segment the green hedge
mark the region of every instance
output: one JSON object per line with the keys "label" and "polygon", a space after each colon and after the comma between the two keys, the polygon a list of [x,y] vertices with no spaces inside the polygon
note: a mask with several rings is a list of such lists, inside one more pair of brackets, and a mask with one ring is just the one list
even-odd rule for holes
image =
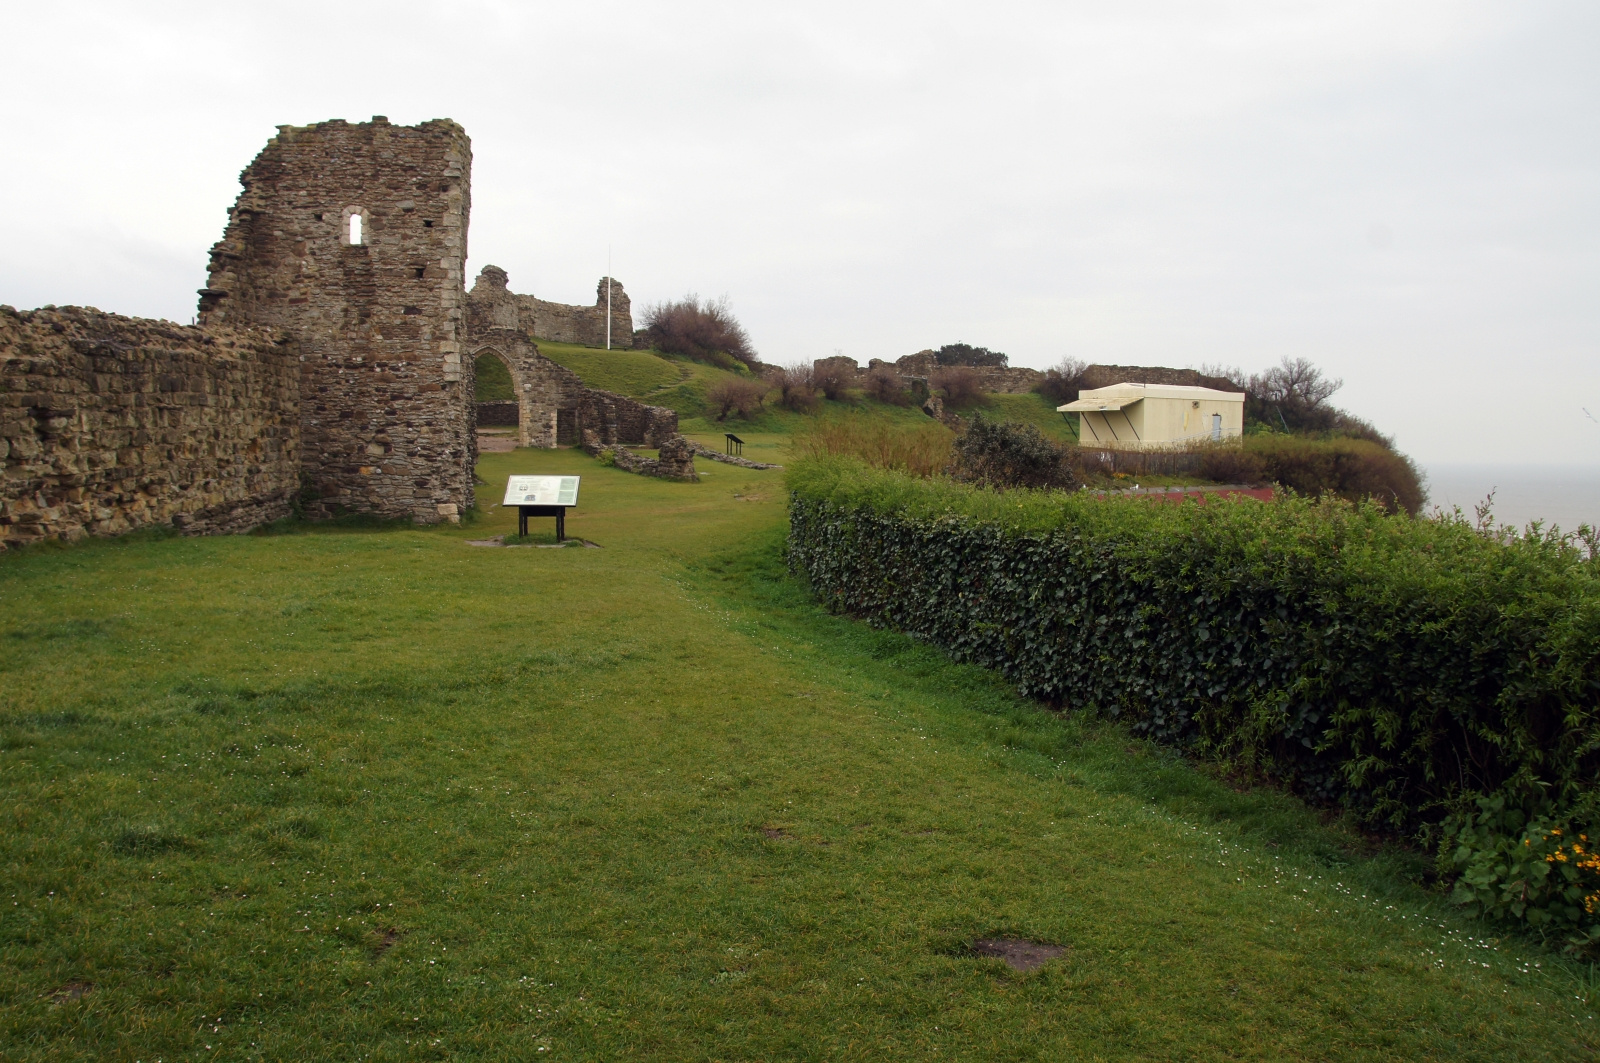
{"label": "green hedge", "polygon": [[1586,550],[1553,535],[1494,536],[1459,520],[1418,520],[1332,499],[1169,504],[1056,492],[999,492],[872,469],[846,458],[805,462],[791,469],[790,560],[831,608],[925,638],[963,660],[1000,670],[1026,695],[1121,717],[1149,736],[1257,765],[1307,796],[1341,803],[1368,826],[1401,831],[1428,829],[1487,793],[1559,816],[1588,805],[1600,784],[1600,566]]}

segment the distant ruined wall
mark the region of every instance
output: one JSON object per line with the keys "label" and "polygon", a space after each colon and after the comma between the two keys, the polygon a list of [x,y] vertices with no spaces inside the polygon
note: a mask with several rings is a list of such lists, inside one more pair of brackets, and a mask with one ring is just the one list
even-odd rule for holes
{"label": "distant ruined wall", "polygon": [[238,532],[287,515],[299,484],[299,350],[290,340],[267,330],[202,329],[69,307],[23,312],[0,306],[0,545],[15,546],[50,538],[67,539],[116,534],[153,524],[171,524],[190,534]]}
{"label": "distant ruined wall", "polygon": [[[304,470],[318,497],[307,508],[315,516],[346,509],[429,522],[453,518],[473,501],[473,467],[476,455],[471,373],[463,370],[464,267],[470,207],[471,144],[462,127],[446,119],[396,127],[380,116],[365,124],[334,120],[302,127],[283,126],[240,177],[245,189],[231,212],[224,238],[213,248],[208,286],[200,291],[201,326],[266,326],[283,330],[299,342],[302,361],[301,430]],[[360,240],[353,240],[352,216],[360,216]]]}
{"label": "distant ruined wall", "polygon": [[[926,382],[940,369],[934,351],[924,351],[905,356],[892,363],[873,358],[865,369],[849,356],[836,356],[815,360],[818,366],[837,366],[854,375],[855,386],[863,386],[874,369],[881,365],[888,367],[909,381],[916,380]],[[1018,394],[1034,390],[1044,380],[1044,374],[1037,370],[1019,367],[968,367],[977,375],[981,389],[987,393]]]}
{"label": "distant ruined wall", "polygon": [[[986,392],[1004,394],[1019,394],[1032,391],[1043,381],[1044,375],[1041,371],[1022,367],[1004,367],[984,366],[980,367],[968,367],[977,375],[981,389]],[[935,352],[926,350],[905,356],[892,363],[897,372],[909,378],[927,379],[940,369]]]}
{"label": "distant ruined wall", "polygon": [[1223,378],[1207,376],[1194,369],[1183,369],[1096,364],[1086,367],[1080,379],[1080,389],[1091,390],[1123,383],[1139,383],[1159,385],[1198,386],[1233,392],[1240,390],[1239,386]]}
{"label": "distant ruined wall", "polygon": [[[595,347],[606,347],[608,342],[606,331],[607,280],[603,276],[597,284],[597,303],[591,307],[555,303],[529,296],[522,297],[530,308],[532,316],[531,335],[553,342],[580,344]],[[632,348],[634,341],[631,301],[620,283],[612,279],[610,295],[611,307],[611,333],[608,341],[611,348]]]}
{"label": "distant ruined wall", "polygon": [[[473,287],[474,294],[482,287],[485,295],[505,293],[509,298],[497,298],[495,327],[520,329],[534,339],[604,348],[607,344],[606,326],[607,278],[603,276],[597,284],[597,298],[594,306],[581,306],[557,303],[509,292],[507,272],[495,265],[483,267]],[[612,325],[610,345],[613,349],[632,348],[634,340],[630,300],[621,283],[612,278],[610,282],[611,317]]]}
{"label": "distant ruined wall", "polygon": [[588,388],[579,376],[540,354],[531,334],[527,298],[509,291],[507,273],[496,266],[485,266],[467,296],[464,333],[468,354],[473,359],[488,354],[501,358],[510,371],[520,410],[519,446],[546,447],[580,444],[585,430],[593,430],[602,444],[659,446],[677,433],[677,413],[603,390]]}

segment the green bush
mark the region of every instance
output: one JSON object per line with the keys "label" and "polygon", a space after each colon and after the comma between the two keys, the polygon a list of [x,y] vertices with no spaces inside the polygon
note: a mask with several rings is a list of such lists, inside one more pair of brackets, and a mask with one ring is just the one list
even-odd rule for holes
{"label": "green bush", "polygon": [[1079,482],[1068,462],[1062,448],[1044,436],[1035,425],[986,419],[979,413],[968,427],[954,442],[955,474],[959,479],[1000,489],[1010,488],[1075,487]]}
{"label": "green bush", "polygon": [[1408,458],[1370,440],[1343,437],[1321,438],[1275,434],[1257,434],[1244,438],[1244,461],[1259,462],[1265,478],[1303,494],[1315,496],[1327,491],[1352,502],[1371,497],[1392,512],[1401,509],[1415,515],[1426,501],[1419,474]]}
{"label": "green bush", "polygon": [[1593,821],[1593,813],[1558,818],[1547,803],[1531,803],[1531,808],[1509,805],[1504,795],[1478,797],[1475,808],[1446,819],[1440,855],[1440,869],[1455,880],[1453,899],[1489,919],[1526,924],[1538,930],[1559,934],[1573,949],[1592,949],[1600,939],[1600,853],[1591,845],[1588,834],[1572,826],[1572,819]]}
{"label": "green bush", "polygon": [[962,660],[999,669],[1026,694],[1126,718],[1138,732],[1270,773],[1304,796],[1342,804],[1363,825],[1439,838],[1441,825],[1481,796],[1547,800],[1557,820],[1595,796],[1600,768],[1600,570],[1592,549],[1552,533],[1486,534],[1460,518],[1422,520],[1332,498],[1155,505],[1141,499],[1093,498],[1088,492],[992,491],[829,459],[799,463],[791,469],[790,559],[829,607],[928,639]]}

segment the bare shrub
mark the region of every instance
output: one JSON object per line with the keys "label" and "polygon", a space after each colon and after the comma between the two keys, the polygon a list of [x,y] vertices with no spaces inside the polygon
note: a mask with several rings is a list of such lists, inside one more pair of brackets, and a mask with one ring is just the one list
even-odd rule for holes
{"label": "bare shrub", "polygon": [[935,389],[941,392],[945,405],[955,408],[965,408],[978,404],[982,399],[981,380],[974,370],[965,366],[948,366],[935,370],[931,375],[930,382]]}
{"label": "bare shrub", "polygon": [[1044,378],[1036,389],[1044,398],[1053,403],[1059,405],[1074,401],[1083,386],[1083,378],[1088,365],[1080,359],[1067,357],[1045,371]]}
{"label": "bare shrub", "polygon": [[646,308],[643,315],[644,334],[648,344],[657,350],[728,367],[734,361],[756,368],[759,363],[747,333],[732,315],[726,297],[715,301],[703,301],[691,293],[680,300],[654,304]]}
{"label": "bare shrub", "polygon": [[1265,463],[1259,455],[1248,451],[1236,441],[1220,444],[1207,444],[1200,451],[1198,473],[1200,477],[1217,483],[1232,484],[1255,484],[1263,482],[1265,475]]}
{"label": "bare shrub", "polygon": [[812,385],[829,400],[840,401],[848,397],[848,389],[854,384],[855,372],[855,362],[847,358],[818,359],[812,366]]}
{"label": "bare shrub", "polygon": [[1320,439],[1279,435],[1259,435],[1246,438],[1246,449],[1263,463],[1266,478],[1303,494],[1316,495],[1328,492],[1356,502],[1369,496],[1392,511],[1399,509],[1414,514],[1420,510],[1426,498],[1419,472],[1409,459],[1369,440],[1350,438]]}
{"label": "bare shrub", "polygon": [[795,436],[794,446],[799,453],[807,457],[838,456],[854,457],[874,466],[898,470],[917,476],[928,477],[944,473],[951,464],[953,434],[937,422],[928,422],[912,427],[887,424],[876,418],[855,414],[822,418]]}
{"label": "bare shrub", "polygon": [[1035,425],[987,420],[979,413],[954,444],[955,458],[954,471],[956,478],[997,488],[1070,488],[1078,486],[1080,481],[1068,460],[1065,449],[1045,437]]}
{"label": "bare shrub", "polygon": [[1342,387],[1342,380],[1325,378],[1320,370],[1308,359],[1285,356],[1279,365],[1251,378],[1250,389],[1263,401],[1295,410],[1310,410],[1321,406]]}
{"label": "bare shrub", "polygon": [[865,393],[869,397],[886,404],[905,406],[911,401],[905,380],[893,366],[887,363],[879,362],[869,370],[865,385]]}
{"label": "bare shrub", "polygon": [[716,420],[724,421],[729,413],[736,413],[742,418],[749,419],[762,407],[769,388],[764,381],[741,377],[722,379],[708,389],[706,399],[708,406],[717,411]]}
{"label": "bare shrub", "polygon": [[799,362],[779,370],[770,377],[779,392],[779,402],[784,408],[803,413],[813,413],[819,405],[812,363]]}

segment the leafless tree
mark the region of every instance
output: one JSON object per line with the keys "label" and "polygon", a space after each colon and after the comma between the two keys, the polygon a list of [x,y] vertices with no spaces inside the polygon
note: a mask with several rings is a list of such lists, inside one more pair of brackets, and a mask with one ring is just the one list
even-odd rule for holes
{"label": "leafless tree", "polygon": [[854,362],[845,358],[818,359],[812,366],[812,383],[828,400],[839,401],[847,397],[847,389],[854,384]]}
{"label": "leafless tree", "polygon": [[818,404],[817,389],[814,379],[813,362],[798,362],[777,371],[771,377],[780,394],[780,404],[787,408],[798,412],[807,413],[814,411]]}
{"label": "leafless tree", "polygon": [[965,366],[947,366],[935,370],[930,379],[932,386],[942,392],[945,405],[956,408],[964,408],[977,404],[982,398],[980,377],[972,368]]}
{"label": "leafless tree", "polygon": [[880,361],[869,370],[866,381],[865,392],[870,397],[884,403],[903,406],[910,402],[905,380],[893,366]]}
{"label": "leafless tree", "polygon": [[770,386],[763,380],[738,377],[722,379],[707,390],[707,404],[717,410],[716,420],[723,421],[731,411],[747,419],[760,409]]}
{"label": "leafless tree", "polygon": [[1328,379],[1310,360],[1303,357],[1293,358],[1285,356],[1280,364],[1252,377],[1248,383],[1248,390],[1263,402],[1281,407],[1287,411],[1309,413],[1322,407],[1342,386],[1342,379]]}

